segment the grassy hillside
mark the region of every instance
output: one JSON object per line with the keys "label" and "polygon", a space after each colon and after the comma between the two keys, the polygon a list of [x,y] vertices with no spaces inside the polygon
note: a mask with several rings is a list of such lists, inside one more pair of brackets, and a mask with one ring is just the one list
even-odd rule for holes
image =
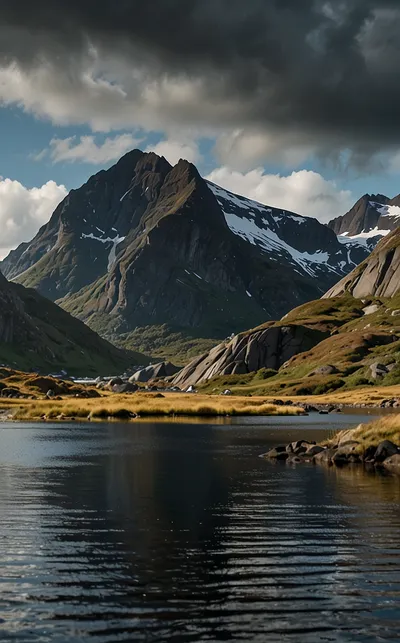
{"label": "grassy hillside", "polygon": [[[228,388],[239,394],[308,396],[313,395],[323,395],[337,391],[346,391],[360,387],[389,386],[400,384],[400,294],[390,299],[372,298],[357,300],[350,296],[319,300],[304,305],[294,310],[275,325],[300,325],[329,332],[329,336],[318,344],[311,350],[295,356],[278,371],[263,369],[257,373],[218,377],[201,387],[205,392]],[[390,371],[377,379],[373,379],[370,366],[377,362],[389,367]],[[312,372],[320,367],[333,366],[336,372],[326,375]],[[377,306],[376,312],[370,312],[372,306]]]}
{"label": "grassy hillside", "polygon": [[25,312],[29,315],[36,329],[35,335],[22,343],[0,343],[0,362],[24,370],[38,370],[44,372],[54,372],[63,369],[72,375],[96,375],[118,373],[136,364],[147,364],[150,359],[137,353],[120,350],[97,335],[81,322],[69,315],[55,304],[44,298],[35,291],[16,284],[9,285],[23,303]]}

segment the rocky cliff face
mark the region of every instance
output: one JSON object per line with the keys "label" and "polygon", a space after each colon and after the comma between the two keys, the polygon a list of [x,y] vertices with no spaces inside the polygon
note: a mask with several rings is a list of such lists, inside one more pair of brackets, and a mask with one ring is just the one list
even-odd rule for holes
{"label": "rocky cliff face", "polygon": [[335,297],[347,293],[351,294],[356,298],[362,298],[367,296],[386,297],[392,297],[398,293],[400,289],[400,229],[396,229],[388,236],[381,241],[367,260],[366,260],[351,273],[326,293],[325,298]]}
{"label": "rocky cliff face", "polygon": [[133,150],[109,170],[96,174],[81,189],[72,191],[56,210],[50,220],[30,243],[23,244],[2,262],[1,267],[7,277],[39,291],[108,337],[127,333],[141,327],[166,324],[175,329],[188,329],[197,337],[222,337],[272,318],[280,317],[294,306],[319,296],[366,257],[368,250],[360,246],[340,244],[335,234],[316,220],[262,205],[226,191],[202,179],[194,166],[182,160],[174,168],[163,158]]}
{"label": "rocky cliff face", "polygon": [[182,388],[208,381],[214,377],[224,375],[244,374],[258,371],[263,368],[278,369],[293,356],[311,349],[329,334],[319,330],[299,325],[271,325],[271,326],[254,330],[248,333],[239,335],[234,338],[228,343],[223,343],[212,349],[209,353],[202,356],[192,362],[178,374],[172,383]]}

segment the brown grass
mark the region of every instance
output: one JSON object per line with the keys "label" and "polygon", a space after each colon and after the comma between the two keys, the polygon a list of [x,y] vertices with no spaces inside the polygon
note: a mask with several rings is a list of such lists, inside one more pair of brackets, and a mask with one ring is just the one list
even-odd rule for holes
{"label": "brown grass", "polygon": [[83,419],[103,419],[107,418],[122,419],[129,419],[130,414],[135,414],[143,417],[180,416],[242,416],[255,415],[260,416],[283,415],[297,415],[302,413],[302,409],[291,406],[277,406],[270,403],[263,398],[224,397],[203,395],[175,394],[167,394],[161,398],[153,394],[139,393],[131,395],[108,395],[104,397],[95,399],[64,399],[59,401],[47,400],[35,400],[5,399],[0,402],[2,408],[11,410],[14,420],[36,420],[44,416],[48,419],[66,419],[70,418]]}
{"label": "brown grass", "polygon": [[336,434],[331,441],[332,446],[340,441],[351,440],[356,440],[360,442],[362,450],[372,445],[376,446],[381,442],[385,440],[389,440],[400,446],[400,414],[396,414],[381,418],[375,422],[365,425],[360,424],[357,428],[346,431],[342,431]]}

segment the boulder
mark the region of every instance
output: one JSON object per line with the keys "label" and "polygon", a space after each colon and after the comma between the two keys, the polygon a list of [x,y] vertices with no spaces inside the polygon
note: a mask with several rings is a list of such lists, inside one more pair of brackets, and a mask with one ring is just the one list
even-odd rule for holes
{"label": "boulder", "polygon": [[396,454],[395,454],[388,458],[383,462],[383,466],[389,471],[397,474],[400,475],[400,453]]}
{"label": "boulder", "polygon": [[134,373],[129,379],[129,383],[134,383],[138,382],[145,383],[149,382],[150,380],[171,377],[175,375],[180,372],[181,368],[174,365],[170,362],[161,362],[154,365],[151,365]]}
{"label": "boulder", "polygon": [[326,450],[322,447],[317,445],[313,446],[311,446],[308,450],[307,448],[306,455],[308,457],[313,457],[321,453]]}
{"label": "boulder", "polygon": [[138,385],[134,384],[130,382],[125,382],[120,385],[116,384],[117,385],[112,386],[112,390],[114,393],[121,394],[128,394],[137,392],[139,388]]}
{"label": "boulder", "polygon": [[276,447],[271,449],[266,453],[261,456],[263,458],[273,460],[286,460],[290,456],[289,455],[286,450],[286,446],[278,446]]}
{"label": "boulder", "polygon": [[56,395],[54,391],[55,390],[49,389],[46,394],[46,396],[48,399],[52,399],[55,398]]}
{"label": "boulder", "polygon": [[364,315],[367,316],[375,313],[379,311],[381,307],[381,306],[377,304],[373,304],[364,308],[363,311]]}
{"label": "boulder", "polygon": [[313,459],[316,464],[332,463],[332,459],[336,452],[336,449],[331,448],[327,448],[315,455]]}
{"label": "boulder", "polygon": [[387,459],[399,453],[398,447],[392,441],[386,440],[380,443],[377,448],[375,454],[375,462],[381,463]]}
{"label": "boulder", "polygon": [[357,462],[361,462],[361,457],[357,451],[359,447],[359,442],[348,442],[350,443],[344,444],[337,449],[332,457],[332,462],[335,464],[347,464]]}
{"label": "boulder", "polygon": [[310,442],[302,440],[298,441],[296,441],[291,443],[286,447],[286,451],[290,454],[292,454],[299,455],[307,452],[310,447],[315,446],[315,442]]}
{"label": "boulder", "polygon": [[365,462],[374,462],[377,448],[376,446],[371,445],[365,450],[363,458]]}
{"label": "boulder", "polygon": [[379,363],[375,363],[370,366],[371,376],[374,379],[378,379],[385,376],[389,372],[386,366]]}
{"label": "boulder", "polygon": [[221,395],[226,396],[230,396],[232,395],[232,391],[229,389],[227,389],[221,393]]}
{"label": "boulder", "polygon": [[119,377],[115,377],[108,381],[107,388],[112,389],[113,386],[117,385],[121,385],[124,383],[122,379]]}

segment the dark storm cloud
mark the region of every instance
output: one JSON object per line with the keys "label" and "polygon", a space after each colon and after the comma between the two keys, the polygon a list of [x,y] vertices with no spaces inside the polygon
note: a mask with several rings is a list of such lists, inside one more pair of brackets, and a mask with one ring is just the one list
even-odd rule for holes
{"label": "dark storm cloud", "polygon": [[181,75],[202,80],[208,89],[208,96],[232,101],[236,108],[237,126],[266,127],[270,130],[304,132],[327,148],[339,142],[341,147],[348,144],[360,159],[376,149],[400,142],[400,86],[398,82],[400,67],[400,9],[398,0],[348,0],[331,2],[320,0],[150,0],[41,0],[37,3],[27,0],[0,0],[0,54],[6,62],[14,60],[26,67],[48,60],[62,71],[71,70],[86,53],[89,42],[104,52],[111,52],[133,65],[147,65],[150,77]]}

